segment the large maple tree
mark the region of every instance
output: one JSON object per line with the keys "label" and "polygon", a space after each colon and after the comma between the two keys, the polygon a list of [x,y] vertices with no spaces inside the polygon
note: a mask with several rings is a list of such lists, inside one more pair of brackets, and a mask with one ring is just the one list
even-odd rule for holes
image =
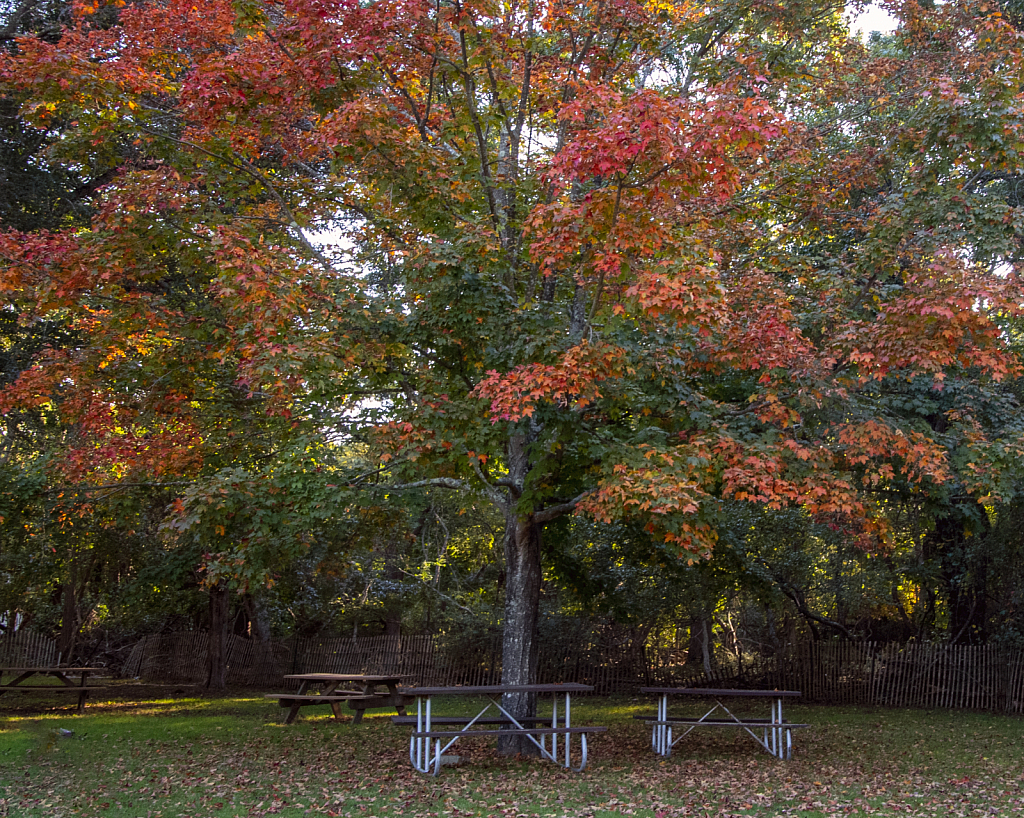
{"label": "large maple tree", "polygon": [[[1018,35],[995,9],[902,7],[904,27],[872,51],[846,34],[841,4],[614,0],[578,2],[288,0],[283,2],[76,3],[75,24],[55,43],[24,39],[3,65],[3,83],[22,98],[24,121],[57,132],[49,161],[105,181],[90,229],[9,232],[0,237],[1,292],[28,320],[60,313],[86,339],[74,349],[45,349],[3,397],[4,409],[52,403],[79,433],[62,464],[61,481],[96,483],[198,478],[181,512],[183,529],[217,507],[226,478],[203,479],[242,460],[272,480],[276,452],[304,452],[310,439],[359,442],[392,495],[430,486],[492,499],[505,516],[506,602],[503,681],[534,681],[543,528],[566,513],[642,521],[661,547],[690,560],[711,552],[726,502],[798,508],[872,547],[887,536],[878,493],[895,484],[908,491],[951,482],[951,427],[977,456],[956,473],[966,491],[991,497],[1018,441],[990,439],[966,406],[944,413],[942,429],[892,408],[891,396],[909,382],[939,391],[950,377],[996,384],[1020,372],[1006,329],[1020,310],[1021,292],[1013,265],[1021,238],[1016,200],[1005,192],[1018,177],[1022,82]],[[235,544],[208,547],[216,575],[243,568],[259,542],[280,541],[240,519],[202,529]],[[345,485],[310,466],[319,511],[332,491],[341,504],[366,481]],[[119,7],[117,25],[91,21]]]}

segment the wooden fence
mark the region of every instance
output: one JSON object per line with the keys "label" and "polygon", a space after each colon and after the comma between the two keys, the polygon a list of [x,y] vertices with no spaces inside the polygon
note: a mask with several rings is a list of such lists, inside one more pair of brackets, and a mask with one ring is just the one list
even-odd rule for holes
{"label": "wooden fence", "polygon": [[[742,665],[724,663],[710,675],[685,666],[684,651],[634,643],[579,639],[570,650],[564,645],[540,649],[538,680],[543,683],[575,682],[593,685],[599,694],[635,692],[641,686],[706,686],[793,689],[803,691],[805,701],[823,703],[971,709],[1024,713],[1024,652],[989,647],[917,643],[832,642],[800,643],[782,649],[773,656],[745,657]],[[500,633],[473,636],[424,636],[332,638],[295,638],[268,643],[231,636],[228,645],[228,685],[270,688],[284,684],[284,674],[303,672],[364,672],[405,675],[413,685],[471,685],[497,683],[500,679]],[[149,636],[137,643],[123,669],[123,674],[156,682],[202,684],[207,680],[205,632]]]}
{"label": "wooden fence", "polygon": [[980,646],[915,643],[836,642],[832,643],[804,643],[791,646],[763,676],[766,686],[802,690],[805,700],[847,704],[870,704],[907,707],[974,709],[1024,713],[1024,652],[1002,650],[994,646]]}
{"label": "wooden fence", "polygon": [[[206,684],[209,672],[207,660],[208,636],[206,632],[187,632],[183,633],[149,635],[136,643],[121,670],[121,676],[154,682],[192,684]],[[283,683],[282,676],[293,671],[292,646],[287,642],[263,642],[230,635],[227,644],[227,685],[248,687],[273,687]]]}
{"label": "wooden fence", "polygon": [[58,653],[55,641],[49,637],[26,629],[21,629],[13,633],[0,635],[0,666],[14,667],[19,666],[49,666],[58,664]]}

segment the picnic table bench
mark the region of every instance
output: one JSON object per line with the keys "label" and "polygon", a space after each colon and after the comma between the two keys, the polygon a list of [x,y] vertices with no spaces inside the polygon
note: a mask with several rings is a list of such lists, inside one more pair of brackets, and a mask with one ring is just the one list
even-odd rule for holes
{"label": "picnic table bench", "polygon": [[[90,673],[98,673],[105,672],[106,668],[41,666],[39,667],[0,667],[0,681],[6,675],[14,675],[13,679],[0,683],[0,696],[11,691],[29,693],[72,693],[78,696],[77,713],[83,713],[88,693],[107,689],[105,685],[87,685],[86,681]],[[34,676],[50,677],[58,680],[59,684],[33,683],[28,684],[24,682]],[[79,678],[77,683],[69,677],[76,674]]]}
{"label": "picnic table bench", "polygon": [[[392,722],[414,726],[410,739],[410,760],[416,770],[437,776],[447,751],[457,740],[470,736],[519,734],[526,736],[540,751],[542,756],[569,769],[580,771],[587,765],[587,734],[607,731],[605,726],[571,726],[571,693],[591,692],[594,687],[580,684],[500,685],[410,688],[403,691],[416,699],[417,713],[415,717],[392,717]],[[550,717],[530,717],[517,719],[504,708],[500,700],[503,695],[517,693],[552,694],[552,713]],[[432,698],[436,696],[481,696],[490,700],[474,717],[437,716],[432,714]],[[580,738],[581,758],[579,766],[574,768],[570,760],[572,735]],[[562,737],[564,761],[559,760],[558,736]],[[558,705],[559,695],[564,695],[564,706],[560,716]],[[484,717],[494,707],[501,715]],[[460,727],[452,730],[435,730],[437,726]]]}
{"label": "picnic table bench", "polygon": [[[340,721],[342,715],[340,707],[343,702],[354,712],[353,724],[361,723],[365,710],[389,707],[395,707],[399,715],[405,715],[405,707],[414,700],[397,689],[402,676],[324,673],[286,674],[285,679],[297,680],[300,684],[296,693],[264,693],[265,698],[277,699],[280,707],[290,709],[285,724],[292,724],[303,706],[328,704],[331,708],[335,719]],[[386,688],[388,692],[378,691],[378,686]],[[344,689],[339,689],[343,685],[351,686]]]}
{"label": "picnic table bench", "polygon": [[[644,687],[640,693],[659,695],[657,714],[652,716],[633,716],[652,725],[652,746],[659,755],[668,757],[673,746],[698,727],[738,727],[745,731],[770,754],[781,759],[792,758],[792,730],[810,726],[784,720],[782,712],[782,699],[800,697],[800,691],[758,690],[731,690],[700,688]],[[715,705],[699,717],[670,716],[668,712],[668,700],[671,695],[714,699]],[[739,717],[721,702],[726,698],[755,699],[772,699],[770,718],[759,718]],[[673,726],[685,728],[678,737],[673,738]],[[717,719],[712,717],[721,713]]]}

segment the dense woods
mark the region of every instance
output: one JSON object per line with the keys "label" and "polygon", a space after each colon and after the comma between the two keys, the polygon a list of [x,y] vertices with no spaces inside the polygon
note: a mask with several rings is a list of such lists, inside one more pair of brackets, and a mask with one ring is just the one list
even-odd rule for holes
{"label": "dense woods", "polygon": [[799,637],[1021,644],[1022,612],[1021,242],[1024,219],[1019,192],[1024,131],[1020,18],[1014,3],[891,3],[896,32],[859,38],[843,3],[442,0],[7,2],[0,4],[0,347],[3,425],[0,478],[0,628],[25,623],[57,637],[64,657],[159,630],[210,629],[211,685],[222,684],[225,635],[503,631],[503,682],[535,680],[539,634],[573,618],[685,643],[690,661],[708,668],[739,644],[767,652]]}

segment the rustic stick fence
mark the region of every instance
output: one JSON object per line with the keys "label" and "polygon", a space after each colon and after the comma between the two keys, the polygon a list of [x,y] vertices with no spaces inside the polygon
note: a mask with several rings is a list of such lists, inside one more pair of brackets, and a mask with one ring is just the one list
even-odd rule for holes
{"label": "rustic stick fence", "polygon": [[[634,692],[641,685],[800,689],[808,702],[906,707],[969,709],[1024,713],[1024,651],[1010,651],[991,646],[961,646],[929,643],[821,642],[800,643],[782,648],[773,656],[745,656],[741,673],[736,665],[723,665],[711,673],[695,672],[685,662],[685,651],[626,641],[619,643],[579,639],[570,649],[565,644],[541,649],[538,672],[540,683],[576,682],[594,685],[599,694]],[[303,672],[363,672],[405,675],[411,684],[448,685],[492,684],[500,681],[501,635],[493,632],[470,639],[445,636],[385,636],[333,638],[292,638],[277,642],[262,642],[232,636],[228,644],[228,685],[270,687],[282,685],[284,674]],[[202,684],[207,680],[206,633],[152,635],[137,643],[123,670],[124,675],[164,682]]]}
{"label": "rustic stick fence", "polygon": [[[644,643],[642,639],[600,637],[581,633],[541,647],[537,677],[541,683],[575,682],[593,685],[599,694],[634,692],[640,685],[799,689],[808,702],[1024,713],[1024,651],[981,646],[924,643],[804,642],[783,647],[771,655],[746,655],[741,662],[723,662],[710,673],[693,671],[683,650]],[[499,683],[501,672],[501,632],[473,634],[310,638],[297,637],[266,642],[230,635],[227,646],[228,685],[244,687],[277,687],[284,684],[284,674],[304,672],[361,672],[404,675],[412,685],[474,685]],[[203,632],[148,635],[136,644],[121,670],[122,676],[172,684],[205,684],[208,678],[207,654],[208,636]],[[56,646],[51,638],[24,629],[0,637],[0,666],[51,665],[58,661]]]}
{"label": "rustic stick fence", "polygon": [[58,654],[56,642],[49,637],[26,629],[21,629],[13,633],[0,635],[0,666],[15,667],[15,666],[54,665],[58,663]]}
{"label": "rustic stick fence", "polygon": [[790,647],[771,670],[763,675],[769,687],[800,689],[807,700],[844,704],[871,704],[892,706],[1024,712],[1024,652],[1003,650],[995,646],[983,646],[913,643],[836,642],[832,643],[802,643]]}

